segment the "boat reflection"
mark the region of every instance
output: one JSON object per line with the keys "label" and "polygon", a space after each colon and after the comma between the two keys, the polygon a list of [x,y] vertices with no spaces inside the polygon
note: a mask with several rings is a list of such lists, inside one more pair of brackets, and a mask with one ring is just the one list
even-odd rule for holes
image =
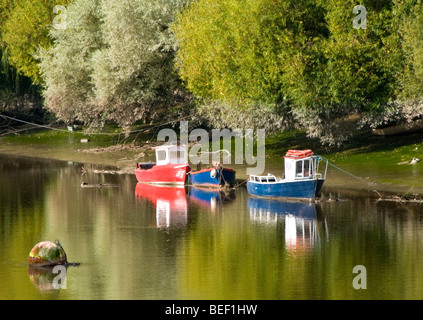
{"label": "boat reflection", "polygon": [[185,226],[187,223],[187,217],[188,207],[186,190],[184,186],[172,186],[154,185],[139,183],[136,186],[135,193],[138,199],[144,198],[152,202],[156,207],[156,226],[159,228],[164,228]]}
{"label": "boat reflection", "polygon": [[307,252],[311,250],[319,239],[321,232],[319,232],[319,225],[316,214],[316,209],[315,204],[306,202],[286,202],[278,200],[271,200],[259,198],[248,198],[247,207],[249,211],[251,220],[269,225],[284,225],[285,243],[286,249],[290,252]]}
{"label": "boat reflection", "polygon": [[235,194],[234,190],[230,190],[226,191],[217,189],[208,188],[190,187],[190,202],[203,208],[209,208],[213,211],[217,210],[221,204],[225,204],[231,202],[235,199]]}

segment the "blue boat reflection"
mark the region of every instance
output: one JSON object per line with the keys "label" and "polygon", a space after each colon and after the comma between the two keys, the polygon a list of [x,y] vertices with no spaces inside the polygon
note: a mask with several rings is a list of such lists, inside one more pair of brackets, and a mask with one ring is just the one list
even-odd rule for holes
{"label": "blue boat reflection", "polygon": [[217,209],[221,204],[232,202],[235,198],[235,194],[234,190],[226,191],[215,189],[205,188],[192,187],[190,190],[190,203],[194,203],[194,204],[204,208],[209,208],[213,211]]}
{"label": "blue boat reflection", "polygon": [[287,202],[276,199],[272,200],[261,198],[254,198],[250,197],[247,202],[247,206],[250,211],[256,212],[261,215],[262,213],[277,215],[285,215],[289,214],[308,219],[314,219],[316,214],[315,205],[311,203],[307,202]]}
{"label": "blue boat reflection", "polygon": [[183,186],[175,187],[177,186],[168,186],[154,185],[139,183],[136,186],[135,193],[138,199],[145,198],[152,202],[156,207],[156,224],[158,228],[165,228],[181,226],[185,226],[187,223],[187,216],[188,208],[186,190]]}
{"label": "blue boat reflection", "polygon": [[285,237],[285,246],[288,251],[293,252],[306,252],[313,248],[320,236],[318,221],[316,215],[316,211],[315,204],[306,202],[286,202],[279,200],[271,200],[260,198],[249,198],[247,204],[251,220],[257,223],[269,225],[284,225]]}

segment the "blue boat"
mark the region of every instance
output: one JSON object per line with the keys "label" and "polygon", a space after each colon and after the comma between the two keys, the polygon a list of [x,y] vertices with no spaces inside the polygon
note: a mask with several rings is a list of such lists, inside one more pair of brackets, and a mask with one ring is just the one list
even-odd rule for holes
{"label": "blue boat", "polygon": [[230,168],[224,168],[219,165],[215,165],[215,166],[198,170],[199,171],[190,171],[189,175],[190,177],[191,185],[196,186],[206,187],[219,188],[226,186],[232,187],[235,183],[235,179],[236,171]]}
{"label": "blue boat", "polygon": [[314,200],[318,195],[326,178],[327,166],[327,161],[324,175],[318,172],[319,168],[319,163],[322,158],[314,155],[311,150],[289,150],[284,157],[285,178],[276,177],[272,173],[265,176],[250,175],[247,185],[247,189],[250,195],[268,198],[282,198],[300,200]]}

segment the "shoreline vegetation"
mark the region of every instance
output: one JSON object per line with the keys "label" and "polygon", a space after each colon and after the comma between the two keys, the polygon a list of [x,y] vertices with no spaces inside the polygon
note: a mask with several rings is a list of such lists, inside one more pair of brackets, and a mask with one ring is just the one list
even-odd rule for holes
{"label": "shoreline vegetation", "polygon": [[[405,135],[381,137],[365,133],[358,134],[353,140],[341,147],[324,147],[315,139],[308,139],[305,132],[296,130],[272,135],[266,138],[266,168],[264,173],[283,171],[282,157],[288,149],[311,149],[351,174],[351,177],[332,169],[328,174],[325,195],[320,201],[336,201],[345,196],[346,198],[367,197],[379,201],[392,201],[406,203],[423,203],[423,182],[419,182],[419,176],[423,171],[423,162],[412,163],[413,158],[423,158],[423,135],[417,133]],[[80,163],[83,165],[81,173],[108,174],[132,174],[137,162],[154,161],[154,154],[150,148],[165,143],[156,141],[157,127],[152,127],[130,135],[119,134],[116,127],[108,127],[109,133],[78,131],[66,132],[66,126],[59,131],[42,128],[32,129],[25,127],[15,127],[15,132],[0,136],[0,153]],[[239,182],[246,180],[245,165],[227,165],[236,169]]]}
{"label": "shoreline vegetation", "polygon": [[[1,152],[112,166],[121,172],[129,172],[136,161],[150,157],[148,150],[153,144],[158,129],[184,119],[193,127],[209,129],[266,129],[266,171],[280,172],[282,155],[288,148],[312,149],[353,174],[348,178],[335,174],[327,185],[362,188],[353,176],[374,182],[380,189],[398,190],[402,194],[423,194],[421,163],[410,164],[423,148],[420,135],[374,137],[370,132],[385,132],[384,128],[397,124],[397,130],[423,120],[423,0],[400,0],[362,1],[359,6],[355,0],[306,0],[298,2],[279,0],[2,0],[0,4],[0,104]],[[66,127],[82,126],[84,130],[67,133]],[[39,123],[39,130],[27,131],[29,123]],[[14,119],[28,122],[17,126]],[[241,166],[238,176],[244,178]]]}
{"label": "shoreline vegetation", "polygon": [[0,114],[22,115],[31,110],[43,123],[83,124],[94,129],[102,128],[107,124],[114,124],[125,130],[137,124],[188,117],[202,126],[213,128],[265,128],[268,134],[284,131],[300,130],[323,145],[341,146],[355,135],[358,130],[370,130],[398,123],[409,123],[423,117],[423,55],[423,4],[421,0],[399,0],[363,1],[359,6],[355,0],[305,0],[298,3],[284,0],[55,0],[3,0],[0,5]]}

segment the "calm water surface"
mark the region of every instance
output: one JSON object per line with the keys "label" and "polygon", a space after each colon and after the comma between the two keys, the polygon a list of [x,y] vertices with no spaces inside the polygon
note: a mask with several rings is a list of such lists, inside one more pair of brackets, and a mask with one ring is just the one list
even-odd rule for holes
{"label": "calm water surface", "polygon": [[[82,164],[21,158],[0,154],[0,299],[423,299],[423,211],[420,205],[380,202],[364,197],[354,198],[338,195],[343,201],[325,202],[314,205],[261,200],[249,197],[244,187],[225,195],[188,188],[168,188],[138,185],[134,175],[120,175],[83,173]],[[27,259],[30,250],[38,241],[59,239],[66,251],[69,262],[81,262],[80,266],[67,267],[66,288],[53,289],[54,273],[29,270]],[[358,274],[352,272],[355,265],[365,266],[367,273],[367,289],[354,290],[353,281]],[[113,184],[113,187],[80,187],[82,180],[92,184]]]}

